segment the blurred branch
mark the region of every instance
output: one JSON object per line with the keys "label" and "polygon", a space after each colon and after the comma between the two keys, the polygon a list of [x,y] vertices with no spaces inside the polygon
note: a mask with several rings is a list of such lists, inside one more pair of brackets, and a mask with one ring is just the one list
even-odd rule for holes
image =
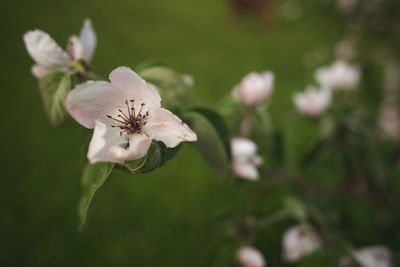
{"label": "blurred branch", "polygon": [[277,169],[272,169],[260,168],[261,175],[266,181],[277,182],[281,182],[293,185],[300,189],[305,194],[314,196],[316,195],[324,197],[340,196],[347,197],[354,199],[372,202],[376,204],[397,206],[400,205],[400,200],[399,198],[382,193],[367,191],[357,191],[350,187],[345,185],[333,186],[326,186],[310,180],[303,177],[299,176]]}

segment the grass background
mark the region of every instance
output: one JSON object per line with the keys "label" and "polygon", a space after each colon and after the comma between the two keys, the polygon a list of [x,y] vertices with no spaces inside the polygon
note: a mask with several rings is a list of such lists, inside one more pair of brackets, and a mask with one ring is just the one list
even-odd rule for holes
{"label": "grass background", "polygon": [[[77,231],[78,221],[76,208],[80,195],[80,175],[86,160],[88,132],[71,119],[63,129],[53,129],[46,119],[36,81],[30,72],[32,61],[25,50],[22,38],[24,32],[37,28],[49,33],[63,46],[71,33],[78,33],[85,17],[91,18],[98,36],[98,45],[94,60],[96,72],[106,77],[111,70],[120,65],[134,66],[144,59],[153,59],[166,63],[178,71],[193,75],[196,82],[196,94],[200,101],[211,104],[230,92],[232,87],[249,71],[273,70],[276,75],[276,86],[269,110],[278,124],[284,121],[286,112],[292,110],[291,94],[311,81],[313,69],[307,62],[315,55],[319,55],[315,64],[328,64],[333,57],[333,47],[341,38],[343,31],[342,21],[330,4],[323,5],[311,0],[296,1],[302,7],[302,16],[293,22],[282,18],[281,5],[288,1],[273,1],[272,16],[268,24],[262,24],[253,16],[246,16],[241,20],[236,20],[230,9],[227,1],[205,0],[149,0],[145,1],[103,0],[63,1],[45,0],[29,1],[15,0],[3,4],[0,13],[2,64],[0,64],[2,94],[0,107],[3,124],[1,128],[0,230],[1,235],[0,264],[6,266],[206,266],[205,259],[220,231],[218,221],[227,214],[241,214],[255,187],[254,183],[237,183],[233,177],[226,180],[217,179],[193,146],[187,144],[176,158],[163,167],[149,174],[133,176],[115,170],[95,196],[89,211],[87,225],[82,234]],[[256,242],[271,266],[285,266],[280,261],[280,240],[282,231],[295,222],[287,221],[258,236]],[[267,213],[275,210],[287,188],[283,187],[279,191],[267,188],[259,203]],[[319,265],[314,265],[312,260],[302,262],[297,266],[337,266],[327,252],[315,256]],[[217,266],[231,265],[231,262],[220,262]]]}

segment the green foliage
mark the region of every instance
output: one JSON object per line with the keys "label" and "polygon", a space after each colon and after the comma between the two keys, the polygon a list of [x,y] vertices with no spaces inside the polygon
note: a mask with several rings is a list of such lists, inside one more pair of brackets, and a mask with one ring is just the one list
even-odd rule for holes
{"label": "green foliage", "polygon": [[164,143],[155,141],[153,141],[144,159],[140,159],[135,161],[126,163],[121,166],[123,168],[134,174],[139,173],[147,173],[155,169],[160,167],[175,156],[183,146],[183,142],[174,148],[167,148]]}
{"label": "green foliage", "polygon": [[188,108],[187,111],[192,111],[202,115],[204,117],[209,121],[217,132],[219,137],[223,143],[224,147],[229,159],[230,159],[231,155],[230,144],[231,135],[225,121],[220,114],[216,111],[210,108],[203,105],[196,105]]}
{"label": "green foliage", "polygon": [[54,126],[58,126],[65,122],[68,117],[68,114],[65,107],[65,99],[67,95],[71,88],[71,79],[68,73],[58,71],[53,71],[43,76],[39,81],[39,86],[43,101],[46,113],[50,121]]}
{"label": "green foliage", "polygon": [[79,228],[81,231],[86,222],[87,215],[88,209],[96,191],[101,187],[109,176],[115,165],[114,163],[100,162],[93,164],[87,164],[84,170],[82,177],[82,194],[78,206],[78,213],[80,221]]}
{"label": "green foliage", "polygon": [[190,86],[184,82],[183,75],[165,66],[161,65],[157,63],[149,63],[141,65],[143,67],[139,67],[139,71],[140,76],[148,82],[156,86],[162,98],[162,105],[170,109],[176,107],[180,107],[193,101],[193,93]]}
{"label": "green foliage", "polygon": [[[229,135],[222,119],[218,115],[218,114],[210,109],[202,108],[198,107],[198,108],[189,109],[182,114],[184,120],[187,121],[193,131],[197,133],[198,139],[195,144],[199,151],[204,157],[214,171],[216,175],[222,177],[226,176],[229,170],[230,155],[229,150]],[[209,118],[212,113],[214,118]]]}

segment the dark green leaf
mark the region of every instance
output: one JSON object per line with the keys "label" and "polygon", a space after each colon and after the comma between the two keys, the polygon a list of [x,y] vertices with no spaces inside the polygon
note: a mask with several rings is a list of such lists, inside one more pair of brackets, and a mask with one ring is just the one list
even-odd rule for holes
{"label": "dark green leaf", "polygon": [[224,147],[229,159],[231,158],[230,141],[231,138],[230,133],[224,119],[222,117],[219,113],[208,107],[204,106],[196,105],[198,106],[193,106],[187,109],[187,110],[196,112],[200,114],[206,118],[212,125],[218,133],[219,137],[223,143]]}
{"label": "dark green leaf", "polygon": [[153,141],[151,146],[148,152],[144,163],[138,171],[138,173],[146,173],[151,171],[161,166],[176,155],[183,145],[183,143],[174,148],[168,148],[163,144],[165,143]]}
{"label": "dark green leaf", "polygon": [[48,73],[39,80],[39,86],[41,93],[46,113],[50,121],[54,126],[58,126],[62,124],[68,118],[68,114],[66,110],[64,102],[71,87],[71,81],[70,77],[67,73],[58,71]]}
{"label": "dark green leaf", "polygon": [[196,143],[195,143],[200,152],[211,166],[215,173],[219,176],[225,176],[229,169],[229,155],[227,151],[226,146],[218,131],[207,117],[198,112],[192,111],[188,111],[182,114],[184,120],[188,122],[193,131],[197,133],[198,139]]}
{"label": "dark green leaf", "polygon": [[145,157],[141,159],[126,163],[117,167],[125,170],[132,173],[147,173],[161,166],[176,155],[183,146],[183,143],[174,148],[168,148],[161,142],[153,141]]}
{"label": "dark green leaf", "polygon": [[110,174],[113,169],[115,165],[114,163],[100,162],[101,163],[89,164],[85,167],[82,178],[82,193],[81,198],[78,205],[78,213],[80,221],[79,229],[81,230],[85,223],[86,222],[87,212],[92,199],[97,190],[102,186]]}

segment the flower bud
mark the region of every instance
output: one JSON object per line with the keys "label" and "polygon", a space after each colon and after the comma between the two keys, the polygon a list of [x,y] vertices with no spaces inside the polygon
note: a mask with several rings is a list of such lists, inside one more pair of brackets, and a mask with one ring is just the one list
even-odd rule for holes
{"label": "flower bud", "polygon": [[257,167],[262,164],[262,159],[257,153],[257,145],[252,141],[248,139],[244,138],[233,138],[231,142],[232,157],[233,159],[232,164],[232,168],[235,174],[240,177],[251,180],[257,180],[259,176],[258,172]]}
{"label": "flower bud", "polygon": [[308,225],[298,225],[287,230],[284,234],[282,242],[283,250],[283,259],[288,262],[295,262],[308,255],[318,249],[322,246],[322,241],[319,235]]}
{"label": "flower bud", "polygon": [[322,115],[329,105],[331,100],[331,94],[330,90],[326,89],[322,89],[318,90],[316,87],[308,86],[304,92],[296,93],[293,98],[296,107],[299,112],[305,115],[313,117],[318,117]]}
{"label": "flower bud", "polygon": [[239,249],[237,256],[238,257],[238,261],[245,267],[262,267],[266,266],[266,264],[263,255],[256,249],[252,247],[247,246]]}
{"label": "flower bud", "polygon": [[351,267],[355,266],[366,267],[389,267],[393,266],[392,261],[391,251],[387,247],[383,246],[369,246],[360,249],[353,252],[354,259],[351,259],[349,256],[341,258],[339,266],[342,267]]}
{"label": "flower bud", "polygon": [[272,72],[264,72],[259,74],[254,72],[251,72],[244,77],[241,82],[234,90],[234,97],[239,101],[243,103],[248,106],[256,106],[261,104],[265,102],[272,92],[274,84],[274,76]]}
{"label": "flower bud", "polygon": [[321,87],[334,90],[344,90],[348,89],[353,88],[359,83],[360,77],[360,70],[358,67],[352,66],[348,64],[343,60],[339,60],[329,66],[319,68],[316,72],[316,79],[319,83]]}

